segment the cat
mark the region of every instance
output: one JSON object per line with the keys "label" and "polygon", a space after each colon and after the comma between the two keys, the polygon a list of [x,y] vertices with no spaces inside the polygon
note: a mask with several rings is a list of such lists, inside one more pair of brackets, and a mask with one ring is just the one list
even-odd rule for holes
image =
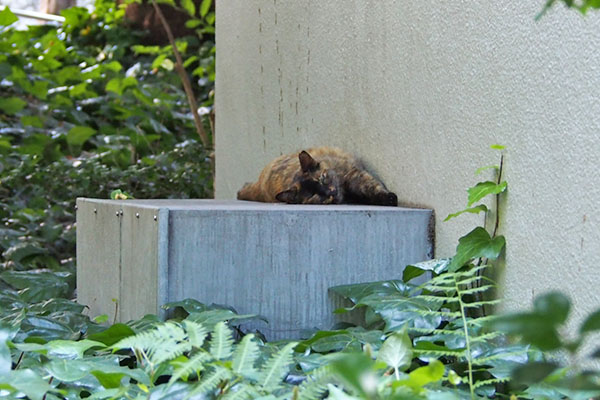
{"label": "cat", "polygon": [[383,184],[369,173],[355,157],[335,147],[316,147],[296,153],[280,156],[267,165],[262,171],[257,182],[253,183],[247,183],[237,194],[237,199],[264,202],[282,202],[292,204],[344,204],[352,203],[391,206],[398,206],[398,200],[396,194],[387,190]]}

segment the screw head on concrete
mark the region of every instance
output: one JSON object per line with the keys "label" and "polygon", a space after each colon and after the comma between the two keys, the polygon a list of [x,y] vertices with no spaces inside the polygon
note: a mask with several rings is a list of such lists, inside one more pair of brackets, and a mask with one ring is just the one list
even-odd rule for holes
{"label": "screw head on concrete", "polygon": [[116,211],[116,216],[119,217],[119,211]]}
{"label": "screw head on concrete", "polygon": [[75,210],[78,210],[78,206],[76,204],[75,206]]}
{"label": "screw head on concrete", "polygon": [[97,209],[96,208],[93,210],[94,214],[97,214]]}
{"label": "screw head on concrete", "polygon": [[139,213],[136,213],[135,216],[137,218],[139,218]]}
{"label": "screw head on concrete", "polygon": [[123,210],[120,210],[119,213],[122,217],[123,214]]}
{"label": "screw head on concrete", "polygon": [[154,221],[157,221],[157,215],[153,215],[155,216],[153,217]]}

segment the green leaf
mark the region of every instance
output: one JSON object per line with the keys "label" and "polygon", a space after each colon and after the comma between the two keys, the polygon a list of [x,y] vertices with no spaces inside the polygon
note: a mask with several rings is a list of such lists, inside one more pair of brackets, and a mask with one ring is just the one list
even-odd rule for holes
{"label": "green leaf", "polygon": [[[0,97],[0,110],[9,115],[13,115],[22,110],[27,104],[25,101],[17,97],[7,97],[9,98]],[[8,8],[4,9],[8,11]]]}
{"label": "green leaf", "polygon": [[89,369],[88,363],[80,360],[54,359],[44,365],[44,367],[52,376],[61,381],[66,382],[72,382],[80,380],[87,376],[89,373]]}
{"label": "green leaf", "polygon": [[185,9],[188,14],[193,17],[194,16],[195,16],[196,11],[194,2],[191,0],[181,0],[181,7]]}
{"label": "green leaf", "polygon": [[45,394],[53,388],[39,375],[30,369],[20,369],[11,371],[5,378],[11,387],[23,393],[32,400],[42,400]]}
{"label": "green leaf", "polygon": [[109,373],[99,370],[95,370],[90,372],[100,383],[104,388],[108,389],[117,388],[121,386],[121,381],[124,376],[127,376],[123,373]]}
{"label": "green leaf", "polygon": [[495,144],[490,146],[491,149],[500,150],[504,150],[505,148],[505,146],[497,144]]}
{"label": "green leaf", "polygon": [[50,357],[55,357],[71,359],[78,359],[83,358],[84,352],[92,348],[97,347],[102,348],[106,346],[102,343],[86,339],[78,341],[62,340],[55,340],[50,342],[45,345],[47,349],[47,355]]}
{"label": "green leaf", "polygon": [[256,379],[256,371],[254,364],[260,355],[259,347],[254,338],[254,334],[247,334],[238,345],[233,355],[232,369],[234,373],[251,379]]}
{"label": "green leaf", "polygon": [[534,311],[545,316],[554,324],[563,324],[566,320],[568,316],[570,308],[570,301],[566,296],[559,292],[551,292],[542,295],[535,298],[534,303]]}
{"label": "green leaf", "polygon": [[473,259],[482,257],[493,260],[498,258],[505,245],[505,240],[503,236],[498,236],[492,239],[488,232],[483,227],[476,227],[474,230],[459,239],[459,243],[456,250],[456,254],[452,259],[452,261],[448,269],[452,272],[457,270]]}
{"label": "green leaf", "polygon": [[212,4],[212,0],[202,0],[201,6],[200,9],[200,13],[201,17],[205,17],[208,13],[210,9]]}
{"label": "green leaf", "polygon": [[481,212],[486,212],[489,210],[488,209],[485,205],[481,204],[479,205],[474,207],[468,208],[458,212],[451,214],[450,214],[444,219],[444,223],[445,222],[460,215],[464,213],[478,214]]}
{"label": "green leaf", "polygon": [[377,361],[385,362],[388,366],[393,368],[396,371],[404,371],[410,366],[412,359],[412,342],[405,328],[402,331],[394,333],[387,338],[380,349],[377,357]]}
{"label": "green leaf", "polygon": [[4,8],[0,13],[0,26],[7,26],[12,24],[17,21],[18,21],[18,17],[13,13],[11,11],[8,7],[4,7]]}
{"label": "green leaf", "polygon": [[395,387],[407,385],[417,392],[422,391],[425,385],[439,381],[443,378],[445,369],[443,364],[437,360],[433,360],[426,366],[420,367],[411,372],[407,380],[403,380],[393,383],[394,388]]}
{"label": "green leaf", "polygon": [[[185,24],[186,28],[191,29],[197,28],[199,26],[203,23],[203,21],[199,19],[188,19]],[[184,66],[185,68],[185,65]]]}
{"label": "green leaf", "polygon": [[136,87],[138,83],[136,79],[132,77],[128,77],[124,78],[114,78],[109,81],[106,86],[105,90],[110,92],[114,92],[120,96],[128,88],[132,87]]}
{"label": "green leaf", "polygon": [[232,331],[227,326],[225,322],[220,322],[215,325],[210,344],[210,354],[218,360],[227,358],[231,355],[233,342]]}
{"label": "green leaf", "polygon": [[11,355],[10,349],[8,348],[7,341],[11,339],[15,335],[12,331],[4,327],[0,328],[0,376],[8,373],[11,369],[12,364]]}
{"label": "green leaf", "polygon": [[127,325],[120,323],[118,323],[111,326],[107,329],[101,332],[93,334],[88,336],[88,340],[89,339],[93,341],[100,342],[107,346],[111,346],[123,339],[127,337],[135,335],[135,332]]}
{"label": "green leaf", "polygon": [[580,332],[581,334],[588,333],[588,332],[600,330],[600,310],[597,310],[588,316],[581,326],[580,328]]}
{"label": "green leaf", "polygon": [[448,258],[442,259],[435,259],[417,263],[410,265],[406,266],[403,272],[403,281],[408,282],[413,279],[421,275],[427,271],[432,271],[437,275],[441,273],[446,270],[452,260]]}
{"label": "green leaf", "polygon": [[475,175],[478,175],[484,171],[491,169],[499,170],[499,166],[497,165],[488,165],[490,166],[486,166],[478,168],[475,172]]}
{"label": "green leaf", "polygon": [[67,143],[71,146],[77,146],[77,147],[81,146],[91,137],[96,133],[96,130],[90,127],[86,126],[76,126],[71,128],[67,134],[66,139]]}
{"label": "green leaf", "polygon": [[292,354],[297,342],[291,342],[286,345],[269,359],[261,370],[260,372],[259,383],[265,391],[275,391],[281,384],[283,377],[289,373],[289,366],[293,361]]}
{"label": "green leaf", "polygon": [[0,273],[0,279],[17,289],[22,289],[27,290],[22,293],[22,297],[30,302],[38,302],[52,298],[65,297],[69,294],[70,290],[69,280],[72,274],[61,272],[53,272],[36,270],[26,271],[12,271],[8,270]]}
{"label": "green leaf", "polygon": [[541,361],[539,362],[530,362],[514,369],[512,373],[512,378],[516,383],[520,383],[528,385],[531,385],[542,381],[558,368],[558,365],[550,362]]}
{"label": "green leaf", "polygon": [[483,182],[480,182],[473,187],[468,189],[468,207],[477,202],[486,196],[492,194],[498,194],[505,191],[507,187],[507,183],[508,182],[504,181],[499,184],[491,181],[487,181]]}
{"label": "green leaf", "polygon": [[541,351],[547,351],[557,349],[561,347],[561,342],[553,321],[545,314],[531,313],[516,313],[499,316],[490,321],[489,326],[493,329],[515,335],[520,335],[525,343],[536,345]]}
{"label": "green leaf", "polygon": [[42,119],[36,116],[27,116],[23,115],[25,116],[21,116],[20,121],[21,119],[21,124],[25,126],[31,126],[37,128],[43,128],[43,124]]}

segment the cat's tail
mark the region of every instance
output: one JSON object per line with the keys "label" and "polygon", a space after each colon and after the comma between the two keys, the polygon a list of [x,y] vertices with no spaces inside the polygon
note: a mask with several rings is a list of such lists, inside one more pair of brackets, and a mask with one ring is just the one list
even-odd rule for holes
{"label": "cat's tail", "polygon": [[257,183],[246,183],[237,193],[237,199],[240,200],[259,201],[258,197],[259,189]]}

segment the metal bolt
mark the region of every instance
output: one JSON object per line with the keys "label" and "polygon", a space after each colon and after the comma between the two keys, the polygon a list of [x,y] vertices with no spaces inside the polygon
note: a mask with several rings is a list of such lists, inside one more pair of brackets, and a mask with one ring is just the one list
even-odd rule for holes
{"label": "metal bolt", "polygon": [[136,213],[135,216],[137,218],[139,218],[139,213]]}
{"label": "metal bolt", "polygon": [[120,210],[119,213],[122,217],[123,214],[123,210]]}
{"label": "metal bolt", "polygon": [[75,210],[78,210],[78,206],[76,204],[75,206]]}
{"label": "metal bolt", "polygon": [[93,210],[94,214],[97,214],[97,209],[95,209]]}
{"label": "metal bolt", "polygon": [[116,211],[116,216],[119,217],[119,211]]}
{"label": "metal bolt", "polygon": [[154,221],[157,221],[157,215],[153,215],[155,216],[153,217]]}

